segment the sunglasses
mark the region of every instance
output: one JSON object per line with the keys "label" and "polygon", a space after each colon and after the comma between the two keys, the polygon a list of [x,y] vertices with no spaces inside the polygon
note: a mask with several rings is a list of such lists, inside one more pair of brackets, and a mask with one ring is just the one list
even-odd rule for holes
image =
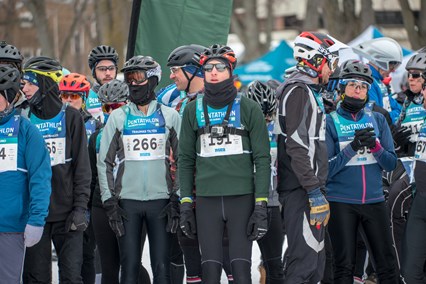
{"label": "sunglasses", "polygon": [[339,60],[340,59],[336,56],[331,56],[333,57],[329,60],[327,60],[328,64],[329,67],[332,72],[334,72],[338,66]]}
{"label": "sunglasses", "polygon": [[215,69],[219,72],[223,72],[228,68],[226,64],[222,63],[218,63],[214,64],[206,64],[203,66],[203,70],[206,72],[212,72],[213,68],[217,68]]}
{"label": "sunglasses", "polygon": [[117,109],[126,104],[124,102],[120,102],[120,103],[102,104],[102,110],[104,113],[108,113],[113,110]]}
{"label": "sunglasses", "polygon": [[170,67],[170,70],[171,74],[174,74],[178,72],[181,68],[186,67],[186,65],[182,65],[184,66],[176,66]]}
{"label": "sunglasses", "polygon": [[411,72],[407,73],[407,78],[411,78],[410,77],[414,79],[417,79],[421,77],[422,75],[422,73],[409,73]]}
{"label": "sunglasses", "polygon": [[132,72],[129,72],[124,74],[125,82],[130,85],[135,84],[133,85],[138,85],[143,83],[147,80],[146,73],[145,71],[136,71]]}
{"label": "sunglasses", "polygon": [[101,72],[112,71],[116,70],[118,68],[114,65],[109,65],[111,66],[97,66],[96,69],[97,70]]}
{"label": "sunglasses", "polygon": [[365,81],[354,79],[344,79],[340,80],[340,82],[341,85],[345,85],[350,89],[355,89],[359,87],[361,91],[367,91],[371,88],[371,84]]}
{"label": "sunglasses", "polygon": [[85,93],[79,92],[61,92],[60,95],[61,98],[66,100],[70,98],[73,100],[76,100],[80,98],[84,98],[85,97]]}

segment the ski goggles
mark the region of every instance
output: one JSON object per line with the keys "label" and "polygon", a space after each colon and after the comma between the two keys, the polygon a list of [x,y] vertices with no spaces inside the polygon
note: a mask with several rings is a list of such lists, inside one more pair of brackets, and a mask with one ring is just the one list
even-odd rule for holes
{"label": "ski goggles", "polygon": [[371,88],[371,84],[365,81],[354,79],[341,79],[339,82],[340,85],[343,85],[350,89],[355,89],[359,87],[361,91],[367,91]]}
{"label": "ski goggles", "polygon": [[333,72],[337,69],[339,61],[339,57],[335,56],[331,56],[327,57],[327,62],[329,67],[332,72]]}
{"label": "ski goggles", "polygon": [[132,84],[134,85],[138,85],[143,83],[147,80],[147,76],[146,71],[141,70],[137,70],[139,71],[128,72],[124,74],[124,78],[126,83],[130,85]]}
{"label": "ski goggles", "polygon": [[73,100],[76,100],[80,98],[84,98],[86,94],[82,92],[67,92],[63,91],[65,92],[60,92],[60,95],[61,99],[65,99],[66,100],[70,98]]}
{"label": "ski goggles", "polygon": [[203,66],[203,70],[206,72],[212,72],[213,68],[217,68],[215,69],[219,72],[224,72],[228,67],[227,65],[223,63],[218,63],[214,64],[208,63],[210,64],[206,64]]}
{"label": "ski goggles", "polygon": [[102,111],[105,113],[109,113],[109,112],[119,108],[124,105],[126,104],[124,102],[120,102],[118,103],[102,104]]}

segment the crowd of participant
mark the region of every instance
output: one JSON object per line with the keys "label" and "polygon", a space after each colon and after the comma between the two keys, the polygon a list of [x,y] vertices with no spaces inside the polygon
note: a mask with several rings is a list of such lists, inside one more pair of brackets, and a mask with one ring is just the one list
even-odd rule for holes
{"label": "crowd of participant", "polygon": [[[215,44],[208,47],[194,44],[180,46],[171,52],[167,64],[173,84],[155,92],[162,76],[168,76],[167,70],[149,55],[135,55],[123,64],[124,81],[117,80],[119,57],[114,47],[103,45],[93,48],[87,58],[93,81],[82,74],[66,72],[59,61],[42,55],[24,59],[16,46],[0,42],[0,179],[5,182],[1,190],[0,237],[0,279],[6,283],[52,283],[52,243],[58,258],[59,283],[96,283],[96,254],[99,258],[102,284],[129,283],[220,283],[223,272],[230,283],[254,283],[251,275],[253,241],[257,242],[261,252],[260,283],[278,284],[313,283],[425,283],[426,247],[423,242],[426,214],[426,124],[426,52],[420,51],[406,63],[407,87],[398,95],[389,86],[389,77],[402,63],[402,50],[398,43],[387,37],[365,41],[353,49],[369,63],[357,60],[339,61],[339,49],[348,47],[327,34],[303,31],[294,41],[295,67],[287,71],[285,81],[251,82],[242,93],[236,88],[234,71],[238,60],[230,46]],[[149,241],[152,280],[141,262],[146,236]]]}

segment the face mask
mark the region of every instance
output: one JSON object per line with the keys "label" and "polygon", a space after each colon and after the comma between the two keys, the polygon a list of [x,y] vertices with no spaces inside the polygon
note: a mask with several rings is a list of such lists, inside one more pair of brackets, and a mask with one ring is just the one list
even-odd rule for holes
{"label": "face mask", "polygon": [[205,82],[205,99],[207,104],[214,107],[223,107],[227,105],[232,102],[235,98],[237,94],[237,90],[234,85],[234,78],[232,77],[218,83],[209,83]]}
{"label": "face mask", "polygon": [[363,109],[367,101],[366,99],[357,99],[352,97],[346,96],[345,96],[341,104],[341,107],[345,110],[351,113],[356,113]]}
{"label": "face mask", "polygon": [[28,100],[27,100],[30,105],[37,106],[41,104],[43,97],[41,94],[40,90],[37,90],[35,94]]}
{"label": "face mask", "polygon": [[153,100],[155,99],[155,93],[152,91],[150,91],[149,84],[144,84],[146,85],[129,85],[129,100],[137,105],[143,106],[148,104]]}

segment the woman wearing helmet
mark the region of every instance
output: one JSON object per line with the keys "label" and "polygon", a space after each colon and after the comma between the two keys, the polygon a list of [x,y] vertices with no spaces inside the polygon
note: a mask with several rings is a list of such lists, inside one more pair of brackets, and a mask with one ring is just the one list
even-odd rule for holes
{"label": "woman wearing helmet", "polygon": [[[402,249],[401,272],[405,283],[414,283],[416,284],[425,282],[425,272],[424,263],[426,262],[424,241],[426,213],[425,211],[426,207],[426,182],[425,178],[426,166],[426,157],[425,152],[426,138],[426,124],[423,124],[418,135],[417,140],[415,153],[414,176],[416,190],[406,226],[403,240]],[[421,92],[423,96],[423,106],[426,110],[426,84],[423,83]],[[423,69],[422,77],[426,80],[426,75]],[[420,55],[425,53],[419,53]]]}
{"label": "woman wearing helmet", "polygon": [[354,52],[369,60],[368,65],[372,72],[372,76],[374,80],[368,94],[369,101],[374,101],[378,106],[382,107],[389,112],[393,123],[396,121],[401,111],[401,107],[393,97],[389,93],[387,86],[381,81],[385,78],[389,76],[391,72],[395,71],[400,65],[402,61],[402,50],[399,44],[393,39],[386,37],[372,39],[361,43],[353,48]]}
{"label": "woman wearing helmet", "polygon": [[117,236],[120,248],[121,274],[121,283],[136,283],[138,276],[142,251],[141,246],[142,223],[146,222],[150,248],[152,269],[155,283],[169,283],[170,279],[169,272],[170,267],[169,254],[169,237],[166,231],[167,218],[158,218],[163,208],[168,204],[170,196],[175,196],[178,188],[177,179],[172,178],[168,158],[169,148],[176,156],[177,152],[178,135],[180,131],[180,118],[178,113],[173,109],[157,103],[154,91],[161,78],[161,67],[151,56],[134,56],[126,62],[123,69],[125,81],[129,88],[129,103],[111,113],[103,131],[99,149],[98,170],[99,182],[103,204],[111,227]]}
{"label": "woman wearing helmet", "polygon": [[[250,270],[252,241],[262,238],[267,230],[267,210],[266,205],[270,180],[270,161],[268,136],[262,113],[256,103],[237,93],[232,75],[237,63],[234,52],[230,47],[215,44],[205,50],[200,59],[205,74],[204,79],[205,90],[203,94],[198,95],[196,100],[188,104],[184,109],[179,148],[179,173],[181,190],[180,225],[183,232],[190,238],[199,238],[202,259],[203,283],[220,283],[223,259],[222,248],[223,233],[226,227],[229,241],[229,255],[233,276],[235,283],[252,283]],[[193,209],[194,204],[194,174],[196,183],[196,222]],[[256,173],[252,172],[256,164]]]}
{"label": "woman wearing helmet", "polygon": [[395,168],[397,160],[389,127],[384,116],[365,107],[368,100],[367,93],[373,81],[370,68],[359,61],[351,60],[342,64],[339,83],[341,92],[341,102],[336,111],[327,116],[326,139],[329,161],[329,169],[326,192],[332,214],[328,228],[333,248],[335,266],[334,271],[334,282],[339,283],[353,283],[356,255],[356,241],[358,228],[362,224],[365,240],[371,245],[371,253],[375,263],[376,272],[380,283],[398,283],[395,259],[392,249],[392,243],[388,219],[388,215],[382,187],[382,170],[391,171]]}
{"label": "woman wearing helmet", "polygon": [[282,258],[282,249],[284,238],[279,199],[278,193],[276,191],[276,176],[277,172],[276,168],[277,150],[276,135],[273,133],[276,107],[277,106],[275,94],[275,90],[268,85],[259,81],[252,81],[247,88],[247,97],[255,101],[261,108],[263,112],[268,130],[270,143],[271,165],[271,184],[269,190],[268,205],[268,212],[269,228],[267,234],[261,239],[257,241],[262,255],[262,263],[260,267],[260,272],[265,271],[266,279],[266,283],[283,283],[284,276]]}
{"label": "woman wearing helmet", "polygon": [[21,74],[19,70],[11,66],[1,64],[0,69],[0,177],[2,183],[2,189],[0,193],[1,207],[0,220],[0,273],[3,283],[21,283],[22,272],[25,249],[34,246],[40,241],[48,211],[51,189],[51,172],[49,155],[45,146],[44,140],[37,128],[19,114],[14,105],[18,99],[20,86]]}
{"label": "woman wearing helmet", "polygon": [[23,91],[30,105],[29,116],[30,121],[35,124],[44,137],[50,155],[52,170],[52,193],[50,202],[49,213],[45,227],[45,231],[50,233],[43,235],[39,245],[27,250],[23,277],[24,281],[51,282],[51,245],[52,239],[58,253],[58,261],[60,277],[64,282],[81,282],[81,267],[83,259],[83,231],[87,228],[88,222],[86,213],[90,194],[90,168],[87,147],[87,140],[84,122],[78,110],[63,104],[59,96],[59,88],[58,84],[62,75],[62,68],[57,61],[47,57],[39,57],[30,58],[24,65],[24,84]]}

